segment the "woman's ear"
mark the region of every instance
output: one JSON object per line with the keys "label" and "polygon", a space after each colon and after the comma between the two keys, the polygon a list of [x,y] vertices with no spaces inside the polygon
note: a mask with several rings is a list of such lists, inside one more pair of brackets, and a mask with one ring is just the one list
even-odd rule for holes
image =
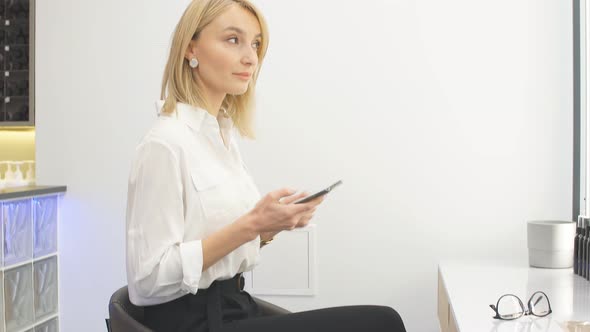
{"label": "woman's ear", "polygon": [[189,60],[189,62],[192,58],[196,58],[197,56],[196,52],[197,48],[196,49],[196,44],[195,40],[191,40],[189,43],[185,52],[185,59]]}

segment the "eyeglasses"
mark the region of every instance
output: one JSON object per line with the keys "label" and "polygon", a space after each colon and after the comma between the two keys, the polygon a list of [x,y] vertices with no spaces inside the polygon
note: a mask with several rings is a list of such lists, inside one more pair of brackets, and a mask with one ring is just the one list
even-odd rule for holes
{"label": "eyeglasses", "polygon": [[552,313],[552,311],[548,297],[544,292],[538,291],[532,295],[527,304],[528,309],[525,309],[523,302],[516,296],[512,294],[507,294],[500,297],[496,305],[491,304],[490,307],[497,315],[492,318],[496,319],[507,320],[512,320],[528,315],[533,315],[539,317],[544,317]]}

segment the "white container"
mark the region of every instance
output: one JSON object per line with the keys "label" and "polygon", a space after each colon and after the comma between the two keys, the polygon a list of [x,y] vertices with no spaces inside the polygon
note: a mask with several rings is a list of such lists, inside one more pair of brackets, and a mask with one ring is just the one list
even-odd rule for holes
{"label": "white container", "polygon": [[533,267],[550,268],[570,268],[573,266],[574,246],[574,240],[576,233],[576,223],[571,221],[552,221],[548,220],[544,221],[541,220],[537,221],[529,221],[527,225],[527,241],[529,253],[529,265]]}

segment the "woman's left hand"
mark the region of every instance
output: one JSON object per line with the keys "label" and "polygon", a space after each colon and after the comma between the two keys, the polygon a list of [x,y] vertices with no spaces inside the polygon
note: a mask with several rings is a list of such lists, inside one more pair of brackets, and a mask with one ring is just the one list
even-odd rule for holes
{"label": "woman's left hand", "polygon": [[[299,228],[307,226],[313,217],[318,205],[322,203],[327,195],[327,194],[303,204],[309,205],[313,207],[310,211],[301,215],[298,222],[294,228]],[[280,201],[281,204],[290,204],[301,198],[305,197],[309,195],[309,193],[304,191],[298,194],[285,197],[283,197]]]}
{"label": "woman's left hand", "polygon": [[311,219],[312,219],[317,208],[320,204],[324,201],[327,194],[326,194],[311,201],[305,204],[312,204],[314,207],[308,213],[304,214],[300,217],[299,221],[295,227],[296,228],[306,227],[309,223]]}

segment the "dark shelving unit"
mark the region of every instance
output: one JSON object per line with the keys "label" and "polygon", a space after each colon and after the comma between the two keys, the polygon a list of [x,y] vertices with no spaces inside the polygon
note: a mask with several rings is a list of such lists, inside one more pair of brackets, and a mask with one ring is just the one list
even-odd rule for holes
{"label": "dark shelving unit", "polygon": [[0,127],[11,127],[34,126],[35,122],[34,101],[34,44],[35,0],[0,0],[0,74],[2,81],[0,88]]}

